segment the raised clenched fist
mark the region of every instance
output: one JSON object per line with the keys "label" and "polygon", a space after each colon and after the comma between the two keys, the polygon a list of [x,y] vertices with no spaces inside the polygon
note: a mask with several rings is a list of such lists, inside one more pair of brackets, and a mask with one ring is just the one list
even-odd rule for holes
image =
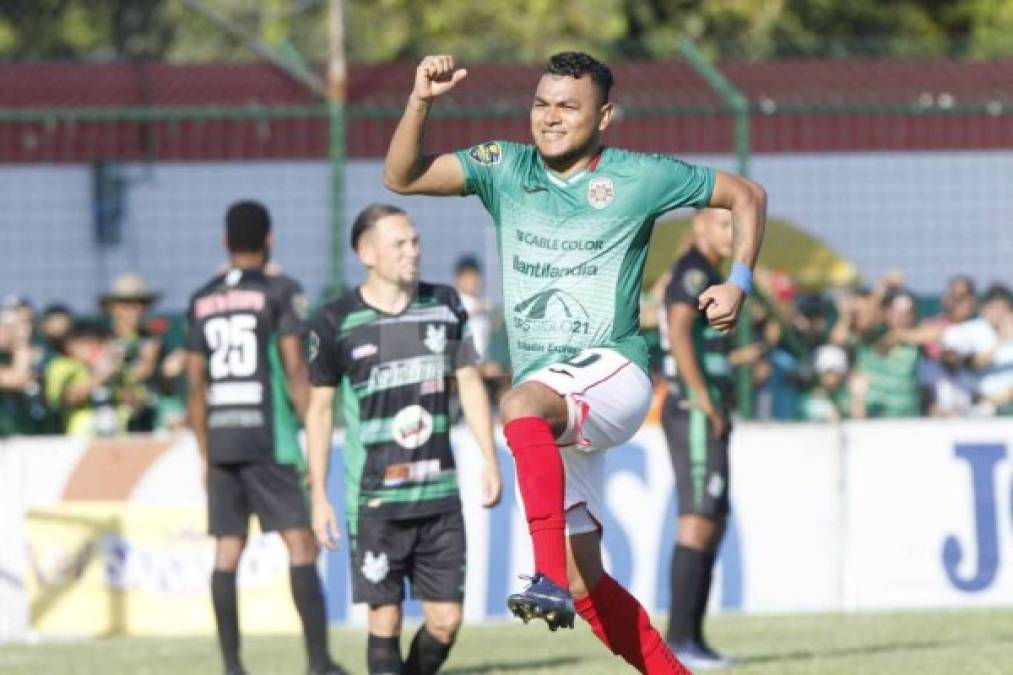
{"label": "raised clenched fist", "polygon": [[431,55],[422,59],[416,71],[413,96],[424,101],[428,101],[445,93],[466,77],[467,71],[462,68],[456,68],[453,56],[447,55]]}

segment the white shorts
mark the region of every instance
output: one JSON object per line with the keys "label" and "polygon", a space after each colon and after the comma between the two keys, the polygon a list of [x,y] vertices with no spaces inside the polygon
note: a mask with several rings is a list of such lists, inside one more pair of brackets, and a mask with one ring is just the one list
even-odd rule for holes
{"label": "white shorts", "polygon": [[640,367],[614,350],[606,348],[588,348],[566,361],[547,366],[535,372],[526,380],[541,383],[561,395],[567,403],[568,423],[563,433],[557,438],[565,469],[565,488],[564,505],[567,521],[567,534],[574,535],[600,530],[602,521],[605,459],[603,451],[626,442],[638,431],[648,411],[652,397],[652,383]]}

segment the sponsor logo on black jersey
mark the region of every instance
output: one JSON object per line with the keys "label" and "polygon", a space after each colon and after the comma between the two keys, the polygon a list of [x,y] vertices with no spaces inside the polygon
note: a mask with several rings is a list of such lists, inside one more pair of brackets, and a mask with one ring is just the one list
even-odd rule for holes
{"label": "sponsor logo on black jersey", "polygon": [[408,449],[415,449],[425,444],[432,435],[434,426],[432,415],[420,405],[415,404],[406,407],[399,411],[393,420],[391,428],[393,439],[402,447]]}
{"label": "sponsor logo on black jersey", "polygon": [[446,347],[447,340],[446,335],[446,325],[441,325],[427,324],[426,329],[426,336],[423,342],[428,349],[436,354],[443,353]]}
{"label": "sponsor logo on black jersey", "polygon": [[366,343],[355,347],[351,350],[351,358],[354,360],[360,360],[376,354],[378,353],[378,347],[374,344],[370,343]]}

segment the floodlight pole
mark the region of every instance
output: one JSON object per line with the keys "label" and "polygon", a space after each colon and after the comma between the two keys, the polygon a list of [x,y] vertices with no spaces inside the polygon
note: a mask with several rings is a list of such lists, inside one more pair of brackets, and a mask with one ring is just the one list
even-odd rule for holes
{"label": "floodlight pole", "polygon": [[[744,177],[749,177],[750,139],[750,113],[748,98],[727,79],[721,71],[704,57],[692,40],[685,38],[680,42],[680,51],[692,67],[723,100],[734,116],[735,122],[734,142],[737,159],[737,173]],[[753,417],[752,376],[749,365],[742,365],[737,368],[736,379],[736,389],[739,413],[745,420]],[[750,301],[748,297],[742,308],[736,331],[736,345],[744,348],[751,343]]]}
{"label": "floodlight pole", "polygon": [[329,123],[329,155],[331,167],[330,196],[331,228],[329,283],[327,294],[331,298],[343,291],[345,250],[344,241],[344,175],[346,156],[346,146],[345,142],[346,122],[345,111],[347,91],[347,67],[345,45],[344,0],[329,0],[328,33],[329,55],[327,74],[327,104]]}

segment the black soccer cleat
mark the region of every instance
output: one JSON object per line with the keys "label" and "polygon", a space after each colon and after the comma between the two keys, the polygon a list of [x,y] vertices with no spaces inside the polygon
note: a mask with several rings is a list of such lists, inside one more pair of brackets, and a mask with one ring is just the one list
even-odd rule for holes
{"label": "black soccer cleat", "polygon": [[521,575],[530,581],[528,587],[519,593],[511,594],[507,600],[508,609],[526,624],[533,618],[544,619],[550,630],[554,631],[561,627],[573,629],[575,617],[574,603],[569,592],[539,572],[531,576]]}

